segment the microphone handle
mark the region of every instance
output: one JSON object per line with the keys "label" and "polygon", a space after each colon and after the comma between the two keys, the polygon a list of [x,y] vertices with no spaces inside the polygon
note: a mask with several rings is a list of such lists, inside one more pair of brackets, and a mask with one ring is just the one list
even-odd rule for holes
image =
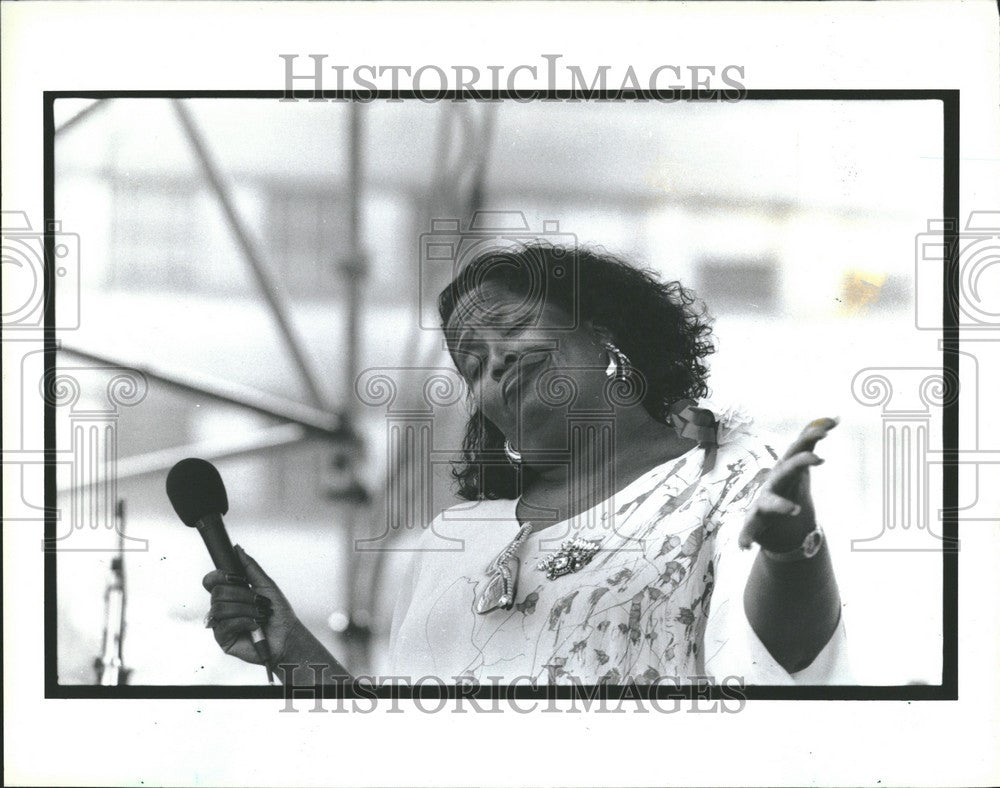
{"label": "microphone handle", "polygon": [[[216,569],[245,578],[245,569],[237,556],[224,525],[221,514],[211,513],[199,519],[196,527],[204,542]],[[262,627],[258,627],[250,633],[254,649],[266,668],[269,683],[274,684],[271,650]]]}
{"label": "microphone handle", "polygon": [[225,572],[245,577],[245,569],[236,554],[224,525],[222,517],[219,513],[212,513],[204,516],[197,521],[197,531],[201,536],[216,568]]}

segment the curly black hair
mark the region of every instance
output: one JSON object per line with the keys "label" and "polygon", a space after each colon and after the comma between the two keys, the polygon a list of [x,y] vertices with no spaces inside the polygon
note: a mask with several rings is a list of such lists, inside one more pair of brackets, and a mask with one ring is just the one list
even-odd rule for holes
{"label": "curly black hair", "polygon": [[[438,297],[438,309],[450,348],[453,338],[446,329],[460,299],[486,282],[497,283],[516,294],[526,296],[525,303],[552,303],[579,321],[589,321],[607,330],[646,382],[643,406],[655,419],[666,422],[671,404],[683,399],[698,399],[708,395],[706,357],[716,350],[711,338],[711,319],[692,291],[675,281],[664,281],[652,270],[639,268],[619,257],[594,247],[566,248],[538,240],[507,247],[493,248],[470,259]],[[458,485],[457,494],[467,500],[516,498],[531,476],[530,468],[513,466],[503,454],[504,435],[477,407],[466,425],[461,458],[454,463],[452,473]]]}

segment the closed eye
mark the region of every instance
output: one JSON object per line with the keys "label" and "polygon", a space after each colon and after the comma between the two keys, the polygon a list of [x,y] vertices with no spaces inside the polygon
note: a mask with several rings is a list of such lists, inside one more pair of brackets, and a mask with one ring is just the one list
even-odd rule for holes
{"label": "closed eye", "polygon": [[[475,379],[480,373],[485,363],[483,355],[472,350],[467,347],[460,350],[456,349],[455,354],[459,359],[457,363],[460,372],[468,379]],[[474,343],[468,343],[469,346]]]}
{"label": "closed eye", "polygon": [[472,379],[478,377],[484,365],[483,358],[476,356],[472,356],[467,359],[464,365],[464,372],[467,378]]}

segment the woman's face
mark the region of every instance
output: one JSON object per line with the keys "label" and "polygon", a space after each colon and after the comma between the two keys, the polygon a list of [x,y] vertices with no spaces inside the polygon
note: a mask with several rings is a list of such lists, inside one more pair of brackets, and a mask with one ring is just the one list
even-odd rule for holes
{"label": "woman's face", "polygon": [[567,418],[571,409],[610,412],[607,394],[608,381],[605,372],[608,356],[599,331],[586,324],[571,329],[568,314],[558,306],[546,303],[529,310],[524,309],[525,298],[497,284],[486,282],[459,300],[447,326],[453,358],[484,415],[494,423],[518,450],[544,449],[558,450],[567,448]]}

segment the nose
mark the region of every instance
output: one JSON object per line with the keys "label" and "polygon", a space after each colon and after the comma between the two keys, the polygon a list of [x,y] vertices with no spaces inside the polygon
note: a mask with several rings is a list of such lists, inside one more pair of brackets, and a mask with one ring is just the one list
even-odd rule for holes
{"label": "nose", "polygon": [[498,382],[510,366],[517,362],[518,354],[513,348],[500,346],[491,348],[488,360],[488,372],[490,376],[494,381]]}

